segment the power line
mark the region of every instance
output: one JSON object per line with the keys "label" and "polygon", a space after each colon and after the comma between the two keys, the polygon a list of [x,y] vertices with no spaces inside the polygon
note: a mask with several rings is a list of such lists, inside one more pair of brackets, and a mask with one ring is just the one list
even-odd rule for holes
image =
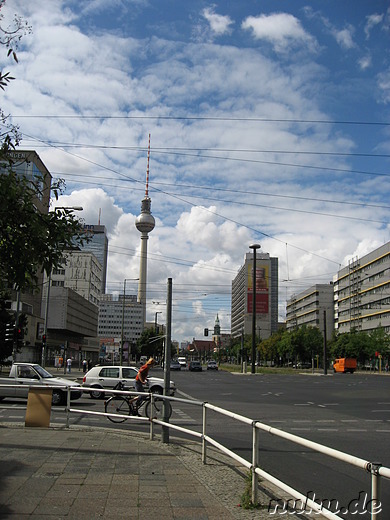
{"label": "power line", "polygon": [[207,116],[167,116],[155,115],[151,116],[117,115],[93,115],[71,114],[56,115],[28,114],[18,114],[11,116],[14,118],[22,118],[73,119],[121,119],[144,120],[182,120],[217,121],[235,121],[254,122],[287,123],[312,124],[333,124],[337,125],[390,126],[389,122],[367,121],[332,120],[307,120],[295,118],[289,119],[285,118],[237,117]]}

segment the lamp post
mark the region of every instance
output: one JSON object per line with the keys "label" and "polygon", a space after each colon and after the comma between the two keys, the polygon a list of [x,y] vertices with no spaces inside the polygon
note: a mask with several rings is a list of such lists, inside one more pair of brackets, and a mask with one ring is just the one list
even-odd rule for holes
{"label": "lamp post", "polygon": [[255,375],[255,362],[256,340],[256,259],[257,251],[261,246],[258,244],[253,244],[248,247],[253,250],[253,262],[252,285],[252,338],[251,361],[251,373]]}
{"label": "lamp post", "polygon": [[[46,295],[45,307],[44,324],[44,328],[42,336],[42,344],[41,361],[41,365],[45,368],[46,354],[47,334],[48,320],[49,306],[49,302],[51,282],[52,270],[47,273],[48,277],[47,283],[48,283]],[[54,211],[61,209],[72,211],[83,211],[83,207],[79,206],[71,206],[69,207],[58,207],[54,208]],[[63,359],[64,367],[65,365],[65,354]]]}
{"label": "lamp post", "polygon": [[124,279],[123,299],[122,304],[122,311],[121,330],[121,334],[120,355],[120,364],[122,367],[123,361],[123,356],[124,336],[124,320],[125,308],[126,288],[126,281],[134,281],[139,280],[139,278],[136,278],[132,279]]}

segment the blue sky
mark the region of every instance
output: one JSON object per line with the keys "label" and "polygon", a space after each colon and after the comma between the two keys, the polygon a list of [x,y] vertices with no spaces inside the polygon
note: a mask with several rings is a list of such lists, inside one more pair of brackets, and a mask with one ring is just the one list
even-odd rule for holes
{"label": "blue sky", "polygon": [[150,193],[156,226],[149,238],[149,318],[153,321],[156,312],[164,312],[158,319],[164,321],[167,277],[174,279],[173,337],[179,341],[202,337],[204,327],[212,327],[218,312],[223,330],[230,327],[230,285],[253,241],[260,242],[263,251],[279,258],[279,316],[284,318],[286,298],[316,283],[329,283],[339,267],[390,240],[389,228],[390,86],[390,14],[388,1],[242,1],[236,2],[113,0],[63,0],[7,1],[2,11],[7,20],[14,11],[28,19],[34,32],[20,41],[18,65],[1,55],[1,65],[16,78],[2,95],[2,107],[20,127],[23,137],[21,147],[36,150],[54,177],[65,178],[67,189],[59,205],[82,205],[85,223],[105,223],[110,237],[108,292],[119,291],[124,278],[137,278],[139,266],[139,235],[134,225],[144,193],[148,137],[151,133]]}

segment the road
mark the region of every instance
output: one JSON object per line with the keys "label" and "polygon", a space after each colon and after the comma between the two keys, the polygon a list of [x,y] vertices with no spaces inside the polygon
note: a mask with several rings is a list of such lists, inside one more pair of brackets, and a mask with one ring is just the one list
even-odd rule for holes
{"label": "road", "polygon": [[[234,375],[223,371],[198,373],[182,371],[170,373],[181,395],[212,403],[255,420],[367,460],[379,462],[390,468],[390,377],[376,374],[339,374],[326,376],[300,375]],[[305,494],[315,491],[317,498],[337,499],[342,506],[359,497],[359,493],[370,493],[370,475],[360,470],[275,437],[263,432],[260,437],[260,462],[263,469]],[[246,459],[250,461],[251,435],[249,427],[225,417],[218,416],[213,412],[208,412],[207,433]],[[175,402],[171,422],[201,432],[201,408]],[[0,422],[6,420],[24,420],[25,403],[8,400],[0,404]],[[78,415],[71,418],[72,423],[94,426],[112,426],[105,418]],[[74,402],[77,408],[103,411],[103,403],[86,397]],[[382,479],[382,504],[385,512],[390,510],[390,482]],[[52,421],[63,423],[64,418],[62,409],[53,408]],[[147,426],[138,424],[131,427],[147,432]],[[342,515],[346,518],[356,518],[356,515]],[[162,375],[155,370],[157,378]],[[370,518],[359,514],[359,518]],[[124,428],[130,427],[126,422]]]}

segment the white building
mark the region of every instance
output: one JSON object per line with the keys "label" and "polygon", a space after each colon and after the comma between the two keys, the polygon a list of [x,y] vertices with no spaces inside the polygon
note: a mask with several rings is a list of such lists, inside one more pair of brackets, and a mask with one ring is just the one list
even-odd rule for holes
{"label": "white building", "polygon": [[64,263],[61,268],[53,270],[51,277],[51,286],[63,287],[72,289],[84,298],[97,306],[99,305],[100,298],[102,287],[102,266],[94,254],[90,252],[75,251],[64,253]]}
{"label": "white building", "polygon": [[333,283],[328,284],[317,284],[293,296],[287,301],[286,324],[286,330],[290,331],[298,328],[304,325],[308,326],[317,327],[323,333],[325,328],[324,323],[326,323],[326,332],[327,338],[330,338],[334,329],[334,294]]}
{"label": "white building", "polygon": [[382,326],[388,334],[390,330],[390,241],[379,248],[360,258],[356,257],[345,267],[338,271],[334,278],[334,303],[335,329],[340,333],[348,332],[352,330],[365,331],[371,331]]}

